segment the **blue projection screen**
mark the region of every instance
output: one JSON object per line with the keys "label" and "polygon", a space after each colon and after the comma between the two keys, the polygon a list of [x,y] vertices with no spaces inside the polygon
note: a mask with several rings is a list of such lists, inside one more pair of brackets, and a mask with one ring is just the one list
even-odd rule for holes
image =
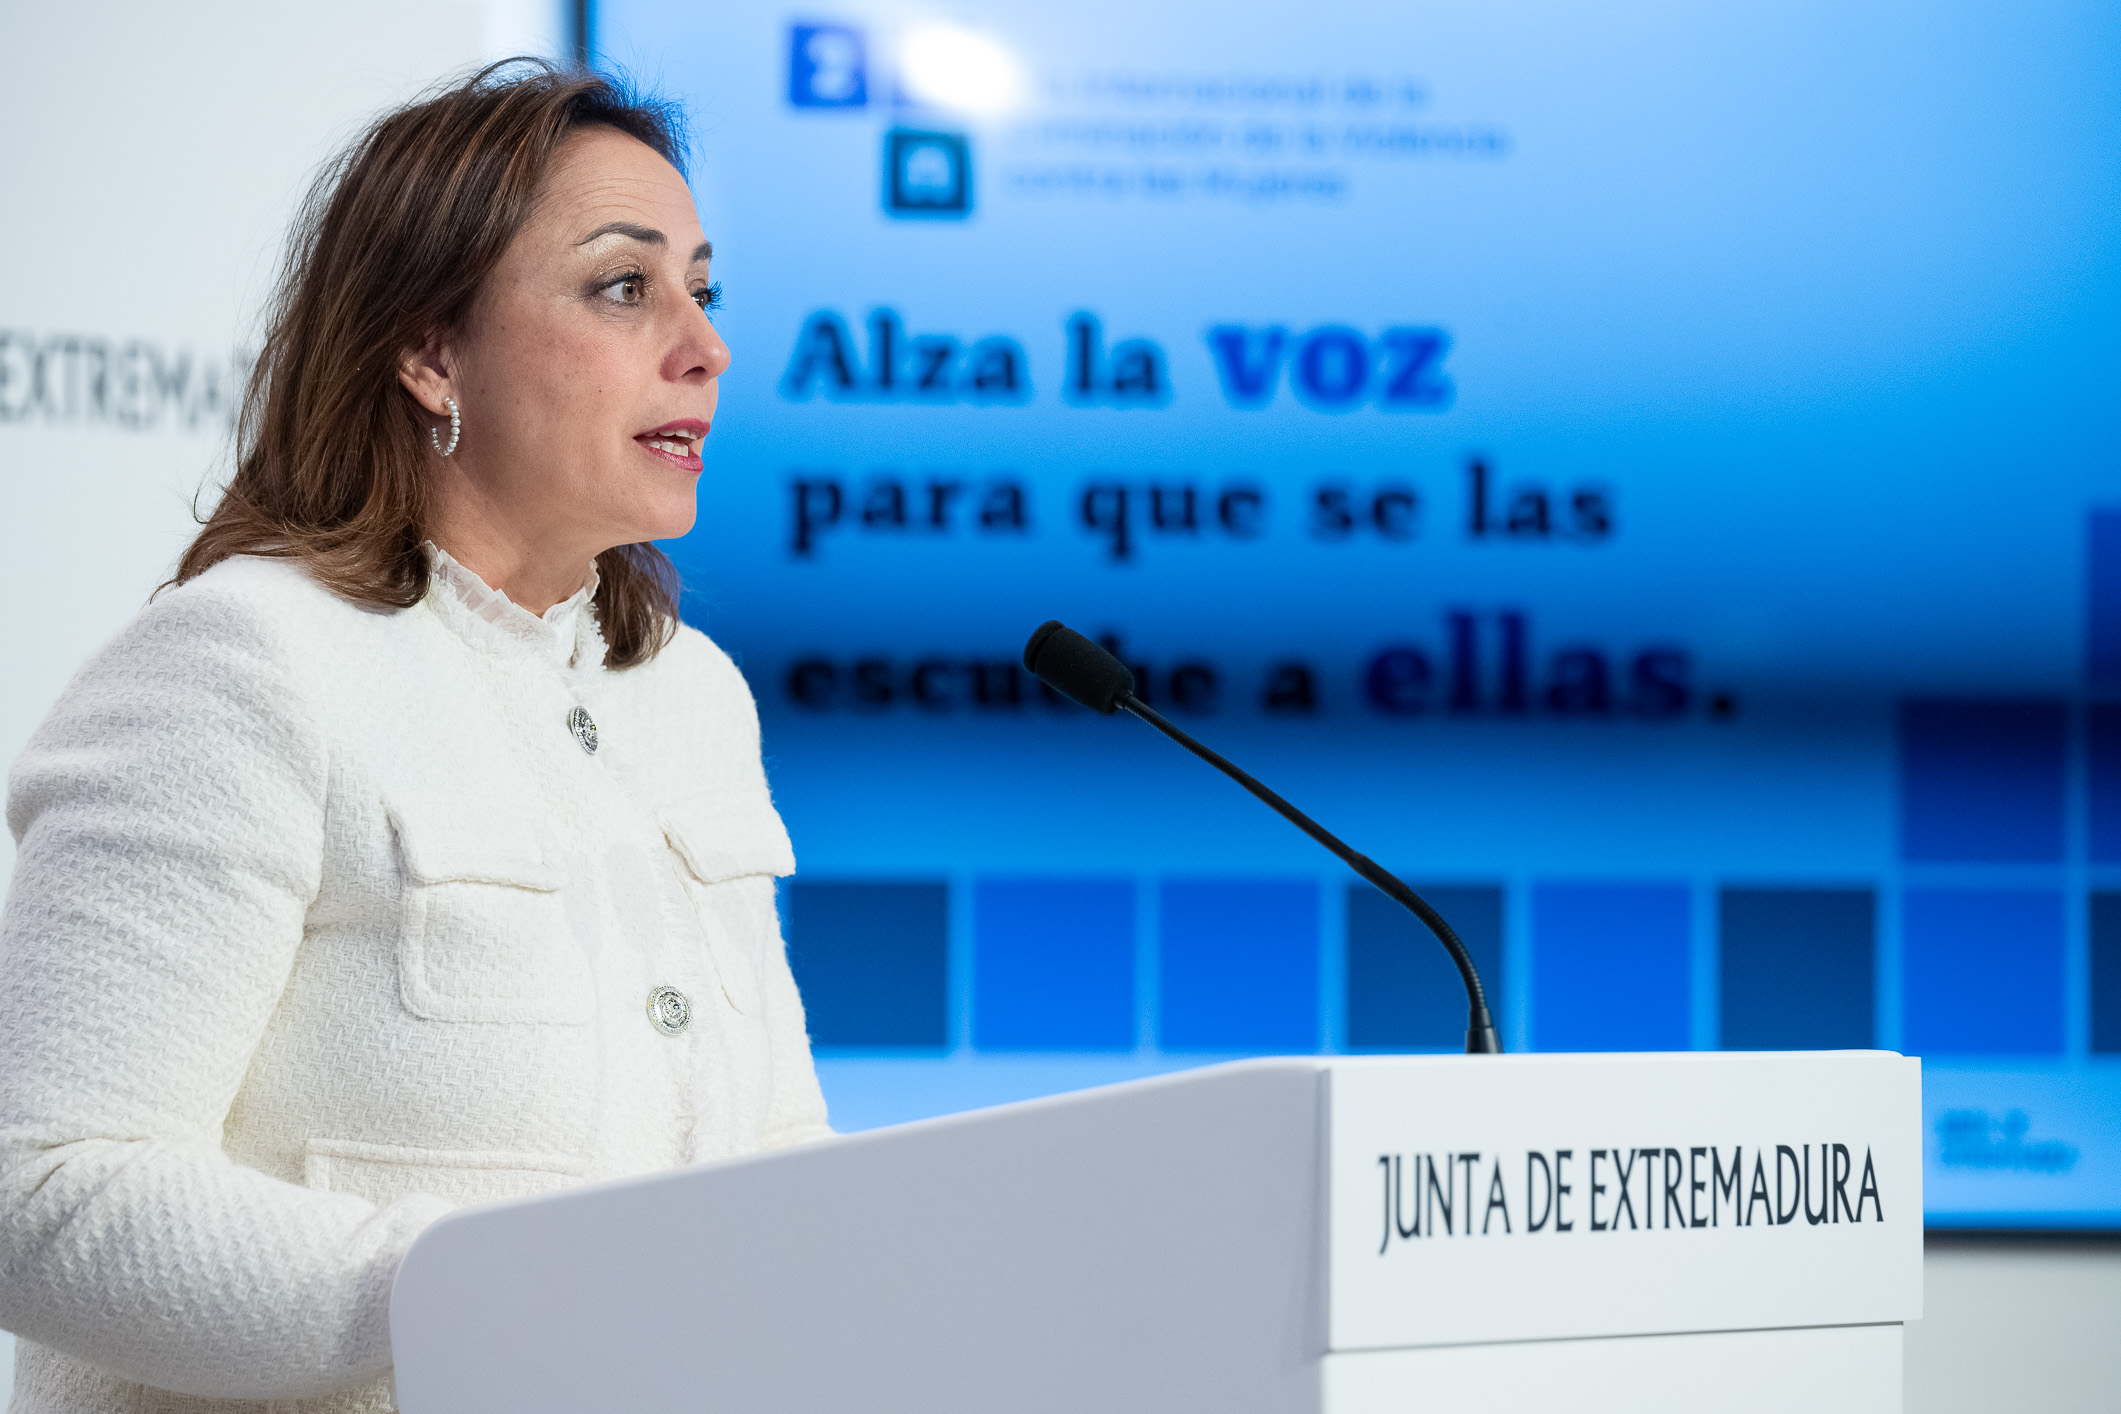
{"label": "blue projection screen", "polygon": [[733,350],[694,533],[674,545],[689,617],[739,658],[761,703],[771,775],[803,866],[782,901],[836,1122],[846,1129],[1252,1052],[1458,1047],[1464,1014],[1442,953],[1308,841],[1141,726],[1061,705],[1015,666],[1028,631],[1053,616],[1115,644],[1160,706],[1439,900],[1482,960],[1512,1049],[1895,1047],[1925,1058],[1929,1220],[1936,1225],[2121,1226],[2121,483],[2116,480],[2121,13],[2100,4],[1737,3],[1033,3],[836,1],[814,9],[611,0],[597,6],[599,61],[683,102]]}

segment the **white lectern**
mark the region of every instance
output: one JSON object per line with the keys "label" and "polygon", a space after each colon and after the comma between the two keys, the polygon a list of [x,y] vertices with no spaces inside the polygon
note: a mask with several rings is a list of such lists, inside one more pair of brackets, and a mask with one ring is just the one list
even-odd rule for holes
{"label": "white lectern", "polygon": [[628,1409],[841,1414],[1383,1414],[1387,1411],[1898,1411],[1902,1323],[1921,1311],[1920,1062],[1884,1052],[1837,1053],[1315,1058],[1247,1061],[834,1139],[817,1145],[451,1215],[414,1244],[391,1298],[397,1393],[404,1414],[571,1414]]}

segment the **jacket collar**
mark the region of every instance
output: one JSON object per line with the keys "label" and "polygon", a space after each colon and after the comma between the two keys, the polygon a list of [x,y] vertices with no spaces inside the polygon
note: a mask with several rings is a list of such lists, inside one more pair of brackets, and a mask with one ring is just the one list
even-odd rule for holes
{"label": "jacket collar", "polygon": [[557,668],[601,668],[607,648],[598,625],[594,597],[601,581],[593,566],[587,582],[573,595],[541,616],[530,613],[433,543],[426,542],[431,574],[425,604],[468,644],[484,652],[538,658]]}

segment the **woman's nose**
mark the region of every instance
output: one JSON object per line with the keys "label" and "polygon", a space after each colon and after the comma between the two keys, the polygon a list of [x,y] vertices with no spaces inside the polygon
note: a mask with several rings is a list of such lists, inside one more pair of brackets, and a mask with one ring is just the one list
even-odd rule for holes
{"label": "woman's nose", "polygon": [[732,356],[728,346],[712,323],[689,298],[685,302],[688,312],[681,311],[675,340],[665,360],[664,373],[671,381],[711,381],[720,377],[730,365]]}
{"label": "woman's nose", "polygon": [[732,354],[727,344],[713,324],[708,322],[706,336],[708,347],[707,366],[709,378],[717,378],[726,372],[732,361]]}

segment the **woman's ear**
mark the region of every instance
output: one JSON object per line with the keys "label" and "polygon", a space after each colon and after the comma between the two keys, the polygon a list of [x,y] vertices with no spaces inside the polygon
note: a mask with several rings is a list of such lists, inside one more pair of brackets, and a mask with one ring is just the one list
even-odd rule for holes
{"label": "woman's ear", "polygon": [[448,352],[439,335],[431,335],[422,346],[407,351],[400,359],[398,370],[399,380],[421,406],[437,417],[448,417],[449,411],[445,400],[454,396],[454,381],[450,374]]}

